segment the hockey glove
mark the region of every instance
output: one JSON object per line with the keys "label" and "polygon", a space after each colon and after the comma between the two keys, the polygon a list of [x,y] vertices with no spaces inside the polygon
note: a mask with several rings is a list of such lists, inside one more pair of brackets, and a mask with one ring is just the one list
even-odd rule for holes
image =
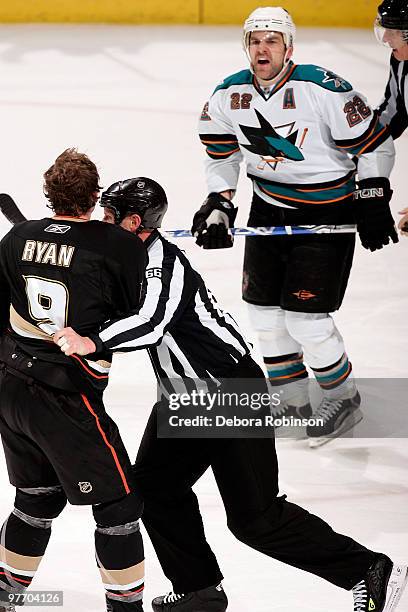
{"label": "hockey glove", "polygon": [[233,246],[233,237],[229,230],[234,224],[238,209],[234,207],[231,201],[218,193],[210,193],[199,210],[194,216],[191,232],[196,238],[196,244],[206,249],[211,249],[228,248]]}
{"label": "hockey glove", "polygon": [[369,178],[358,181],[358,189],[354,192],[355,204],[355,213],[357,224],[357,229],[359,233],[362,246],[372,251],[378,250],[389,244],[390,238],[394,243],[398,243],[398,237],[393,217],[391,213],[389,204],[393,193],[388,178]]}

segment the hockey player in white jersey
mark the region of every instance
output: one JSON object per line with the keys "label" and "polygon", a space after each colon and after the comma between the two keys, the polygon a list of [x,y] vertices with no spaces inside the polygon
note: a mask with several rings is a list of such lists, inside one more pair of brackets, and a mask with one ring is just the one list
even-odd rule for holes
{"label": "hockey player in white jersey", "polygon": [[[408,71],[408,0],[385,0],[378,6],[378,13],[375,24],[375,33],[378,40],[387,47],[392,49],[390,60],[390,73],[383,99],[379,107],[380,120],[385,124],[389,124],[389,128],[394,141],[408,128],[408,81],[407,77]],[[403,216],[398,227],[408,236],[408,207],[400,212]]]}
{"label": "hockey player in white jersey", "polygon": [[[392,193],[388,179],[394,163],[394,149],[392,139],[364,98],[345,80],[331,71],[314,65],[296,65],[292,60],[295,37],[295,26],[289,13],[280,7],[261,7],[252,12],[244,24],[243,45],[251,67],[225,78],[217,87],[202,111],[199,128],[201,141],[207,147],[206,176],[209,195],[193,219],[192,231],[197,237],[197,244],[205,248],[223,248],[233,246],[229,230],[233,225],[237,211],[231,201],[237,186],[240,163],[244,158],[248,177],[252,180],[254,191],[248,226],[263,226],[356,223],[363,247],[373,251],[398,240],[389,205]],[[318,445],[350,428],[361,418],[358,408],[360,401],[342,338],[329,314],[340,307],[346,288],[354,251],[354,236],[346,234],[281,237],[251,237],[246,239],[243,278],[243,298],[248,304],[253,326],[258,334],[265,365],[272,385],[285,385],[287,403],[286,415],[311,416],[305,362],[312,370],[325,395],[316,415],[325,425],[307,429],[312,445]],[[358,190],[355,182],[356,164],[353,159],[358,158]]]}

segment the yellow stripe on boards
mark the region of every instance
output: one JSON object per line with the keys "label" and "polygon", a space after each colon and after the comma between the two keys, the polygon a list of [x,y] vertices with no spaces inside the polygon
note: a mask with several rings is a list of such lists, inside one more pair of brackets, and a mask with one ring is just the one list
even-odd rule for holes
{"label": "yellow stripe on boards", "polygon": [[146,0],[3,0],[0,4],[0,22],[16,23],[21,22],[97,23],[162,24],[242,24],[248,14],[258,6],[281,4],[291,12],[297,26],[356,27],[367,28],[372,27],[379,0],[356,0],[346,3],[342,0],[285,0],[278,3],[274,1],[233,0]]}
{"label": "yellow stripe on boards", "polygon": [[194,24],[199,23],[199,0],[58,0],[2,0],[0,4],[0,22],[17,23],[31,22],[82,23],[116,23],[143,24],[152,23],[175,24],[179,23]]}
{"label": "yellow stripe on boards", "polygon": [[355,0],[351,2],[344,2],[344,0],[283,0],[279,2],[264,0],[258,2],[253,0],[224,0],[220,2],[216,0],[203,0],[203,22],[209,24],[242,24],[251,11],[260,6],[282,6],[290,12],[297,26],[330,27],[345,27],[372,28],[380,0]]}

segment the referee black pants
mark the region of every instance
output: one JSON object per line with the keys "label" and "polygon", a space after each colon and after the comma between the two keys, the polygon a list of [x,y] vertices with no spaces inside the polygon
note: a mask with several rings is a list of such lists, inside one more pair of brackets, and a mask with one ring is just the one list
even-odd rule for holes
{"label": "referee black pants", "polygon": [[[278,495],[278,466],[274,439],[175,439],[157,438],[157,404],[151,414],[141,444],[134,469],[136,489],[144,496],[143,520],[165,574],[172,583],[175,592],[184,593],[202,589],[219,582],[223,577],[214,554],[206,540],[198,502],[192,487],[207,469],[211,466],[226,511],[228,528],[243,543],[273,558],[317,575],[342,588],[350,589],[361,580],[373,561],[375,554],[350,538],[335,532],[324,521]],[[263,375],[259,367],[249,358],[243,358],[234,373],[237,377],[247,378]]]}

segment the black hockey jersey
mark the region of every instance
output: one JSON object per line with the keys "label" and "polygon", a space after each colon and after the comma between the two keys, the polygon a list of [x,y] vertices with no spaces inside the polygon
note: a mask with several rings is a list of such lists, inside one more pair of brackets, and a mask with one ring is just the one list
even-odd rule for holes
{"label": "black hockey jersey", "polygon": [[[99,221],[79,222],[46,218],[41,220],[24,222],[15,226],[0,242],[0,331],[3,335],[0,350],[0,360],[8,362],[13,344],[24,353],[32,357],[29,375],[44,381],[44,363],[48,365],[49,376],[45,382],[52,384],[52,362],[56,373],[58,364],[72,368],[73,364],[87,377],[103,387],[107,382],[110,365],[110,353],[83,358],[65,356],[52,341],[52,335],[59,329],[68,326],[85,335],[99,326],[105,321],[139,306],[147,259],[147,253],[141,240],[120,228]],[[16,366],[19,361],[15,357],[11,365]]]}

